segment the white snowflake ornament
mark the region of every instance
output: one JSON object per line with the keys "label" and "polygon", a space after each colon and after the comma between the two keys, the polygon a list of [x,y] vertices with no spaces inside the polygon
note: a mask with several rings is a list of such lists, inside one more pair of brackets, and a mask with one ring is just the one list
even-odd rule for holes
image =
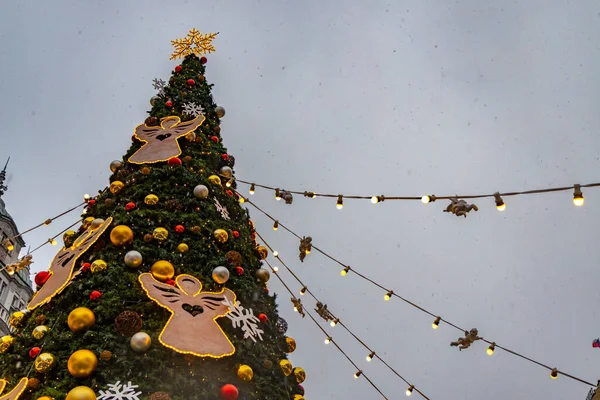
{"label": "white snowflake ornament", "polygon": [[221,205],[217,198],[214,198],[214,202],[217,209],[221,214],[222,218],[226,220],[230,220],[230,217],[228,211],[226,207]]}
{"label": "white snowflake ornament", "polygon": [[226,299],[221,303],[229,307],[230,312],[226,315],[232,322],[233,327],[236,328],[241,327],[241,329],[244,333],[245,340],[249,338],[256,344],[256,337],[263,341],[262,334],[265,332],[257,327],[260,321],[254,314],[252,309],[245,309],[238,300],[233,304],[229,299]]}
{"label": "white snowflake ornament", "polygon": [[188,103],[183,104],[183,112],[187,115],[191,116],[196,117],[200,115],[204,115],[204,110],[202,106],[192,102],[188,102]]}
{"label": "white snowflake ornament", "polygon": [[156,78],[154,79],[153,80],[153,88],[160,91],[162,88],[163,90],[166,85],[166,83],[165,81],[161,79]]}
{"label": "white snowflake ornament", "polygon": [[137,392],[135,390],[139,385],[133,385],[130,381],[126,384],[122,384],[118,380],[115,384],[108,384],[108,391],[100,390],[99,395],[96,400],[139,400],[142,393],[141,391]]}

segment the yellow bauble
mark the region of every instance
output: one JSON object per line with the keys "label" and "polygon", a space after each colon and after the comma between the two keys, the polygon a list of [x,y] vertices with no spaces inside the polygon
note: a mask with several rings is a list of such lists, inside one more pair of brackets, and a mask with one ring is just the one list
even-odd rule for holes
{"label": "yellow bauble", "polygon": [[181,253],[184,253],[188,251],[189,250],[189,246],[185,243],[182,243],[177,246],[177,250]]}
{"label": "yellow bauble", "polygon": [[78,378],[86,378],[90,376],[95,370],[98,364],[98,360],[96,356],[92,351],[88,350],[77,350],[69,358],[67,367],[69,372],[73,377]]}
{"label": "yellow bauble", "polygon": [[55,399],[48,396],[43,396],[36,399],[39,400],[53,400]]}
{"label": "yellow bauble", "polygon": [[123,225],[119,225],[112,229],[110,235],[110,239],[113,245],[118,246],[124,246],[131,243],[134,237],[133,231],[127,226]]}
{"label": "yellow bauble", "polygon": [[295,394],[293,398],[293,400],[305,400],[305,399],[302,395],[298,394]]}
{"label": "yellow bauble", "polygon": [[293,369],[293,372],[295,376],[297,383],[300,384],[306,379],[306,374],[303,368],[297,367]]}
{"label": "yellow bauble", "polygon": [[109,189],[112,194],[116,194],[120,191],[121,191],[124,186],[123,182],[119,181],[115,181],[110,184]]}
{"label": "yellow bauble", "polygon": [[25,313],[21,311],[16,311],[11,315],[9,320],[9,324],[12,328],[16,329],[20,328],[23,323],[24,317],[25,317]]}
{"label": "yellow bauble", "polygon": [[257,249],[257,253],[258,251],[261,260],[265,260],[268,256],[268,250],[266,247],[262,246],[258,246]]}
{"label": "yellow bauble", "polygon": [[35,339],[39,340],[43,338],[49,330],[50,329],[46,326],[44,325],[40,325],[33,329],[32,335]]}
{"label": "yellow bauble", "polygon": [[281,369],[284,375],[287,376],[291,375],[293,368],[291,362],[287,360],[281,360],[279,363]]}
{"label": "yellow bauble", "polygon": [[167,240],[168,236],[168,231],[164,228],[161,227],[154,229],[152,236],[155,240],[162,241],[160,242]]}
{"label": "yellow bauble", "polygon": [[71,311],[68,317],[68,325],[71,330],[76,333],[86,331],[94,326],[95,322],[95,317],[94,313],[89,309],[84,307],[80,307]]}
{"label": "yellow bauble", "polygon": [[0,353],[3,353],[7,351],[11,346],[14,342],[15,339],[11,336],[9,335],[5,335],[7,336],[3,336],[0,340]]}
{"label": "yellow bauble", "polygon": [[71,230],[69,230],[63,234],[63,242],[65,245],[65,247],[69,247],[73,244],[75,233],[76,235],[75,231]]}
{"label": "yellow bauble", "polygon": [[82,223],[82,227],[83,229],[87,229],[95,219],[94,217],[88,217],[84,219]]}
{"label": "yellow bauble", "polygon": [[215,175],[211,175],[210,177],[209,175],[208,181],[213,184],[220,185],[221,185],[221,180],[219,176]]}
{"label": "yellow bauble", "polygon": [[148,205],[154,205],[158,203],[159,202],[159,198],[155,195],[154,194],[150,194],[146,196],[144,200],[144,203]]}
{"label": "yellow bauble", "polygon": [[101,259],[91,262],[93,263],[90,266],[90,270],[92,273],[96,273],[106,271],[107,267],[107,263],[103,260],[99,260]]}
{"label": "yellow bauble", "polygon": [[225,243],[228,239],[228,232],[222,229],[216,229],[213,233],[213,235],[218,243]]}
{"label": "yellow bauble", "polygon": [[79,386],[72,389],[67,395],[66,400],[96,400],[97,398],[93,390],[86,386]]}
{"label": "yellow bauble", "polygon": [[163,282],[169,279],[173,278],[175,273],[173,265],[169,262],[165,260],[160,260],[153,264],[151,268],[151,273],[155,279]]}
{"label": "yellow bauble", "polygon": [[43,353],[39,355],[38,356],[35,360],[34,366],[36,371],[42,373],[47,373],[53,367],[55,363],[55,359],[53,355],[50,353]]}
{"label": "yellow bauble", "polygon": [[288,348],[287,353],[291,353],[295,351],[296,347],[296,342],[293,338],[289,337],[286,337],[286,341]]}
{"label": "yellow bauble", "polygon": [[253,376],[253,371],[251,367],[247,365],[242,365],[238,367],[237,373],[239,378],[245,381],[249,381],[252,380]]}

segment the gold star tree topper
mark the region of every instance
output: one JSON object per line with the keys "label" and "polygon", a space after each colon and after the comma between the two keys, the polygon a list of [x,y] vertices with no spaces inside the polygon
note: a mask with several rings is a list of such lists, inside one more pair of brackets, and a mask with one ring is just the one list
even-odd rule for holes
{"label": "gold star tree topper", "polygon": [[179,39],[172,40],[171,42],[175,49],[169,58],[172,60],[183,58],[189,54],[202,55],[210,53],[216,50],[212,42],[216,37],[218,33],[211,33],[203,34],[195,28],[191,29],[186,37]]}

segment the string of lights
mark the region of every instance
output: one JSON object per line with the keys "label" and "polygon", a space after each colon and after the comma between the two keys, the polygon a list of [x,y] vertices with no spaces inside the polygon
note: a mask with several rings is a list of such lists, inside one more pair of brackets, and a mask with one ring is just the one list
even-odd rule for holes
{"label": "string of lights", "polygon": [[249,193],[254,194],[257,187],[272,191],[274,192],[276,200],[281,200],[283,192],[310,198],[337,198],[336,205],[337,209],[342,209],[344,204],[344,199],[363,200],[369,200],[375,204],[390,200],[419,201],[425,204],[431,203],[437,200],[479,199],[484,198],[493,198],[497,209],[502,212],[507,208],[503,198],[524,195],[542,194],[560,192],[573,190],[573,202],[575,206],[583,206],[584,200],[582,188],[600,187],[600,183],[579,184],[575,184],[571,186],[555,187],[518,191],[499,192],[484,194],[451,195],[437,196],[433,194],[428,194],[420,196],[397,196],[375,195],[348,195],[328,193],[318,193],[311,191],[285,190],[278,188],[229,177],[228,186],[232,186],[233,180],[250,186]]}
{"label": "string of lights", "polygon": [[[337,259],[316,246],[312,245],[311,248],[344,268],[341,271],[341,276],[345,276],[351,273],[368,282],[380,289],[384,292],[384,300],[388,301],[393,298],[397,298],[409,305],[434,318],[432,325],[432,329],[437,329],[442,322],[465,334],[469,332],[456,324],[432,312],[394,292],[393,290],[377,282],[361,273],[354,268]],[[598,386],[588,381],[545,364],[528,357],[516,351],[500,345],[497,342],[481,337],[477,339],[488,344],[487,355],[493,355],[496,349],[501,349],[508,353],[523,359],[550,371],[550,375],[552,379],[556,379],[561,375],[579,382],[594,387]],[[280,227],[302,241],[303,238],[262,209],[247,198],[243,199],[275,223]]]}
{"label": "string of lights", "polygon": [[[420,394],[425,400],[430,400],[428,397],[401,375],[392,367],[376,352],[347,327],[331,310],[325,308],[327,311],[327,320],[332,328],[338,325],[342,327],[358,342],[368,351],[368,355],[366,357],[366,362],[371,362],[375,358],[379,359],[388,369],[408,385],[406,391],[406,395],[410,396],[414,391]],[[318,305],[321,304],[321,308],[323,308],[323,304],[295,273],[293,272],[281,258],[278,252],[276,252],[262,236],[257,231],[257,235],[260,239],[276,258],[301,286],[299,293],[303,296],[308,293]],[[327,335],[325,343],[328,344],[330,337]]]}
{"label": "string of lights", "polygon": [[[389,399],[384,394],[375,384],[358,366],[336,342],[318,322],[312,315],[309,311],[303,310],[303,313],[309,316],[309,317],[313,322],[322,332],[326,338],[325,340],[327,344],[332,343],[345,357],[353,366],[356,370],[353,378],[358,379],[360,376],[364,377],[375,390],[386,400]],[[292,301],[296,304],[299,300],[294,293],[278,274],[278,269],[273,267],[268,260],[265,260],[267,264],[270,268],[272,272],[286,289],[292,297]]]}

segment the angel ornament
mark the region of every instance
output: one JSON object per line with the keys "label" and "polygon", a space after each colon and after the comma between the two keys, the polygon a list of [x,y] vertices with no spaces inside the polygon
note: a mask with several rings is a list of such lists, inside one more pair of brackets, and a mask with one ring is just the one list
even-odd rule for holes
{"label": "angel ornament", "polygon": [[449,212],[455,214],[456,216],[460,216],[467,217],[467,213],[471,211],[471,210],[478,211],[478,207],[474,204],[469,204],[463,199],[452,198],[450,200],[451,202],[443,212]]}
{"label": "angel ornament", "polygon": [[175,278],[176,288],[158,281],[149,273],[142,273],[139,278],[142,287],[148,296],[160,306],[169,310],[172,314],[159,336],[159,340],[164,346],[184,354],[192,354],[196,356],[218,358],[231,355],[235,352],[235,348],[216,321],[220,317],[226,316],[230,311],[229,307],[222,303],[226,300],[235,305],[236,299],[234,292],[226,288],[218,292],[202,292],[202,285],[199,280],[190,275],[184,274],[179,275]]}
{"label": "angel ornament", "polygon": [[465,337],[461,337],[456,341],[449,344],[453,347],[459,347],[459,351],[469,348],[471,344],[475,341],[481,339],[478,335],[478,331],[475,327],[469,331],[465,331]]}
{"label": "angel ornament", "polygon": [[185,136],[192,132],[204,122],[205,118],[203,115],[199,115],[192,120],[184,122],[177,116],[170,116],[162,118],[160,122],[160,126],[148,126],[145,124],[138,125],[135,129],[135,137],[144,143],[142,147],[131,156],[128,161],[134,164],[154,163],[166,161],[181,154],[181,149],[177,141],[179,137]]}

